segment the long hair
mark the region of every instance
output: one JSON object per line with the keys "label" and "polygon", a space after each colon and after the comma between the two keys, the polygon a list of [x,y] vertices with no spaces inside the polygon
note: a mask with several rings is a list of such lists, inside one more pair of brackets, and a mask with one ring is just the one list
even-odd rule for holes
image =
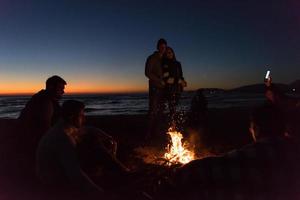
{"label": "long hair", "polygon": [[167,51],[170,50],[173,54],[173,59],[171,60],[176,61],[177,61],[176,56],[174,51],[171,47],[167,46],[164,57],[167,58]]}

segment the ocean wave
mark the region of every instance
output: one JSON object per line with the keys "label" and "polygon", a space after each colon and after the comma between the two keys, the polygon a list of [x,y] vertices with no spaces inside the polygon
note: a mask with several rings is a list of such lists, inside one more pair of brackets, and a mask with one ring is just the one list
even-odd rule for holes
{"label": "ocean wave", "polygon": [[[144,114],[148,112],[148,94],[144,93],[145,94],[123,94],[115,95],[111,94],[107,95],[68,95],[64,96],[60,103],[62,103],[67,100],[77,100],[81,101],[85,103],[86,107],[85,111],[87,115],[108,115],[131,114]],[[209,108],[221,108],[236,107],[251,106],[260,103],[264,100],[263,94],[254,94],[224,93],[216,93],[214,94],[206,94]],[[30,96],[16,96],[12,97],[0,97],[0,117],[16,118],[24,107],[27,102],[30,98]],[[191,100],[195,92],[184,92],[181,96],[178,107],[179,110],[188,110],[190,107]]]}

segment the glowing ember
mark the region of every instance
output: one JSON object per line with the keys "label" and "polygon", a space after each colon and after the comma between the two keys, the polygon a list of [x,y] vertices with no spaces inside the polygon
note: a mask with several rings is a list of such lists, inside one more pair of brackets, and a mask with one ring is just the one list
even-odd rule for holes
{"label": "glowing ember", "polygon": [[185,147],[187,147],[187,143],[182,144],[182,141],[181,141],[183,138],[182,134],[180,132],[174,131],[170,128],[169,129],[167,133],[171,138],[171,144],[168,144],[167,148],[166,146],[167,153],[164,154],[164,158],[168,160],[169,161],[169,165],[181,163],[181,164],[185,164],[195,159],[194,156],[194,152],[190,151]]}

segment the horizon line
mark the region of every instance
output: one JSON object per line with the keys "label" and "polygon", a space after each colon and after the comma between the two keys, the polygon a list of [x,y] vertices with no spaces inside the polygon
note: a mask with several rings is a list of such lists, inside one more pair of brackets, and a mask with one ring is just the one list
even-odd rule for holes
{"label": "horizon line", "polygon": [[[94,92],[89,92],[91,91],[83,92],[67,92],[63,95],[65,96],[72,95],[96,95],[115,94],[135,94],[148,93],[148,90],[134,90],[132,91],[112,91]],[[230,88],[212,87],[205,87],[201,88],[201,87],[194,89],[196,88],[185,90],[183,91],[187,92],[190,92],[195,91],[199,89],[214,89],[229,90],[233,90],[241,87],[253,85],[262,84],[264,83],[251,83],[253,84],[248,84],[240,86],[238,86]],[[0,96],[19,96],[24,95],[22,96],[27,96],[35,94],[41,90],[39,90],[35,92],[20,92],[4,93],[0,93]],[[276,84],[278,84],[277,82]]]}
{"label": "horizon line", "polygon": [[[148,90],[144,90],[146,91],[130,91],[132,92],[127,91],[111,92],[69,92],[64,94],[63,96],[76,95],[102,95],[119,94],[141,94],[148,93]],[[38,92],[31,93],[33,92],[30,92],[26,93],[0,93],[0,96],[28,96],[36,94]],[[185,92],[191,92],[196,90],[185,90]]]}
{"label": "horizon line", "polygon": [[[130,94],[135,93],[145,93],[149,91],[131,91],[133,92],[125,91],[120,91],[118,92],[68,92],[63,94],[63,96],[74,95],[88,95],[105,94],[121,94],[132,93]],[[39,91],[35,92],[23,92],[17,93],[19,92],[13,93],[0,93],[0,96],[16,96],[25,95],[23,96],[33,95],[39,92]]]}

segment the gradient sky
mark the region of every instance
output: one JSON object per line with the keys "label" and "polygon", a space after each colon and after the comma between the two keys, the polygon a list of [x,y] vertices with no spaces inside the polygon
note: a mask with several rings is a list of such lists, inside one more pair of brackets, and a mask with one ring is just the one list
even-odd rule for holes
{"label": "gradient sky", "polygon": [[114,92],[147,91],[147,79],[144,75],[144,66],[146,58],[155,50],[156,42],[160,37],[166,38],[170,46],[174,48],[177,58],[182,64],[184,76],[188,83],[189,90],[201,87],[209,87],[232,88],[244,85],[262,82],[266,70],[270,67],[273,78],[276,82],[289,83],[300,78],[300,1],[296,0],[269,1],[243,0],[203,0],[185,0],[181,1],[157,0],[146,1],[140,0],[109,0],[105,1],[87,0],[0,0],[0,93],[30,93],[35,92],[44,87],[45,80],[50,76],[56,74],[62,76],[68,83],[66,92]]}

